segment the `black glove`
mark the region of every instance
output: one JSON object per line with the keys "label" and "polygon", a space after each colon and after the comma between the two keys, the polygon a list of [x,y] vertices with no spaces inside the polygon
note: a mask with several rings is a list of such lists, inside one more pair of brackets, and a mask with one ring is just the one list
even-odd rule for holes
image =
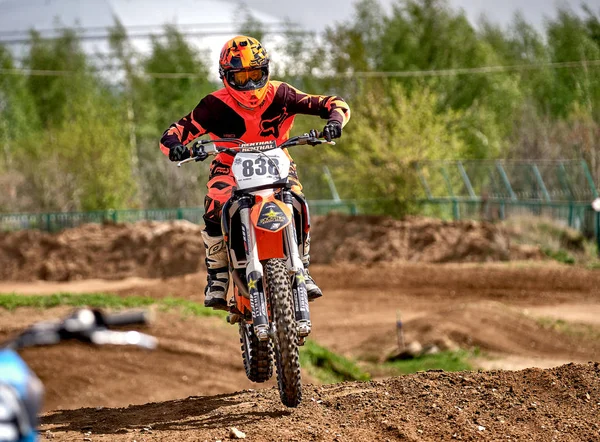
{"label": "black glove", "polygon": [[336,138],[340,138],[342,133],[342,127],[340,123],[336,121],[329,121],[325,126],[323,130],[322,135],[327,141],[331,141],[331,140]]}
{"label": "black glove", "polygon": [[172,161],[182,161],[189,158],[191,156],[190,153],[189,149],[181,144],[177,144],[169,149],[169,159]]}

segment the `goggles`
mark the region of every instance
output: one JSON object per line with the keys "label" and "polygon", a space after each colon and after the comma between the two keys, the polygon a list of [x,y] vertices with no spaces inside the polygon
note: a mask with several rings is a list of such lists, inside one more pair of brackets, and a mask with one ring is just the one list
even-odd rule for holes
{"label": "goggles", "polygon": [[226,77],[228,82],[234,89],[241,90],[252,90],[260,88],[266,84],[269,74],[267,67],[253,69],[233,71],[226,72]]}

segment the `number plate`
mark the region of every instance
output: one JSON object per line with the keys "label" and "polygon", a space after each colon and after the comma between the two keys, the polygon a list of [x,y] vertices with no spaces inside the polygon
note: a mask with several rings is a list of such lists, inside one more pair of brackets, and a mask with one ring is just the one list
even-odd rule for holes
{"label": "number plate", "polygon": [[232,167],[233,173],[239,189],[244,189],[272,184],[283,179],[287,178],[289,173],[290,161],[286,154],[280,148],[262,153],[238,153],[235,158]]}

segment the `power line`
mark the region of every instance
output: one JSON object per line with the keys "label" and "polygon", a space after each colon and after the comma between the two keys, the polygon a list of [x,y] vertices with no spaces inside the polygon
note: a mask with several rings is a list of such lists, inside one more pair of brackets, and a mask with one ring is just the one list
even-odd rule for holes
{"label": "power line", "polygon": [[[376,71],[354,72],[344,74],[349,77],[376,78],[428,77],[437,77],[458,75],[481,74],[488,74],[519,71],[538,70],[546,68],[559,69],[567,68],[600,67],[600,60],[588,60],[586,61],[554,62],[501,66],[490,66],[470,68],[460,68],[433,70],[405,71]],[[11,75],[56,76],[63,76],[75,74],[77,71],[61,70],[44,70],[20,68],[0,68],[0,74]],[[174,79],[191,79],[205,77],[197,73],[176,73],[143,73],[143,75],[153,78]]]}
{"label": "power line", "polygon": [[505,72],[533,70],[537,70],[545,68],[555,68],[553,69],[566,68],[595,67],[600,66],[600,60],[585,60],[583,61],[557,62],[536,63],[516,65],[500,66],[491,66],[471,68],[459,68],[435,70],[405,71],[356,72],[348,75],[350,76],[371,77],[417,77],[440,76],[448,76],[468,74],[483,74]]}
{"label": "power line", "polygon": [[[62,33],[66,31],[85,32],[109,31],[118,29],[116,22],[114,26],[99,26],[77,27],[61,27],[42,29],[34,29],[33,32],[38,33],[41,35],[48,34],[54,35]],[[189,23],[172,25],[179,30],[202,27],[205,28],[230,28],[234,25],[230,22],[216,22],[214,23]],[[165,28],[171,26],[168,22],[163,24],[153,25],[142,24],[138,25],[129,25],[121,27],[127,32],[137,30],[148,31]],[[32,30],[28,29],[26,30],[18,30],[0,31],[0,37],[25,36],[31,36]],[[261,25],[265,27],[284,26],[285,22],[279,22],[275,23],[267,23]]]}
{"label": "power line", "polygon": [[[64,28],[48,29],[36,31],[43,40],[51,40],[60,38],[65,31],[74,30],[81,41],[90,41],[105,40],[109,38],[111,31],[117,29],[108,27],[90,27],[86,28]],[[204,37],[229,35],[238,31],[229,23],[195,23],[175,26],[178,31],[187,36]],[[157,37],[163,36],[165,28],[170,25],[166,24],[161,26],[143,25],[134,25],[124,28],[128,38],[135,39]],[[313,32],[300,29],[298,25],[282,22],[276,23],[261,24],[261,33],[279,35],[285,34],[292,35],[312,35]],[[0,44],[24,44],[32,42],[31,31],[0,31]]]}

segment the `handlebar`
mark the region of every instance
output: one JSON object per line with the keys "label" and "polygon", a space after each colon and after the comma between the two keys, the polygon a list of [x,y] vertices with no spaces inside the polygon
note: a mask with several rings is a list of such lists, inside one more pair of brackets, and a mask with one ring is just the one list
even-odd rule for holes
{"label": "handlebar", "polygon": [[[314,145],[324,144],[335,145],[335,141],[327,141],[321,138],[323,133],[313,131],[303,135],[290,138],[279,145],[274,141],[268,141],[253,143],[249,143],[237,138],[227,138],[207,139],[195,141],[192,145],[192,157],[177,163],[178,168],[184,163],[203,161],[210,155],[216,155],[220,153],[227,153],[234,155],[240,152],[262,152],[279,148],[287,148],[299,145]],[[238,146],[230,147],[219,147],[214,143],[224,143],[235,144]],[[206,146],[212,144],[211,150],[207,150]]]}
{"label": "handlebar", "polygon": [[73,340],[100,345],[108,344],[117,345],[133,345],[151,350],[157,346],[157,340],[152,336],[134,331],[121,332],[109,330],[109,327],[139,324],[149,324],[151,317],[147,311],[132,311],[114,314],[109,314],[97,309],[82,308],[76,310],[61,321],[49,321],[37,323],[28,328],[15,338],[3,343],[0,347],[16,350],[26,347],[34,346],[53,345],[65,340]]}

